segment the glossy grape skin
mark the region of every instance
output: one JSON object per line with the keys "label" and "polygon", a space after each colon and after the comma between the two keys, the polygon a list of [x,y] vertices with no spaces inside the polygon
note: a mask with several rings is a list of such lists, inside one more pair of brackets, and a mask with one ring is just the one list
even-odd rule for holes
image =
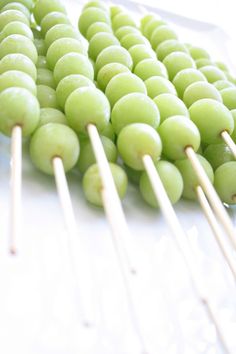
{"label": "glossy grape skin", "polygon": [[90,61],[84,55],[76,53],[68,53],[58,60],[58,61],[54,69],[54,78],[57,85],[64,77],[65,77],[72,74],[78,74],[83,75],[93,81],[94,77],[94,74],[93,67]]}
{"label": "glossy grape skin", "polygon": [[234,122],[234,129],[231,135],[231,137],[236,144],[236,109],[232,110],[231,112]]}
{"label": "glossy grape skin", "polygon": [[11,22],[5,26],[1,33],[1,39],[0,41],[3,41],[2,40],[10,35],[15,34],[19,34],[29,38],[31,40],[33,40],[33,34],[30,28],[25,24],[21,22],[17,21],[12,21],[14,22]]}
{"label": "glossy grape skin", "polygon": [[135,27],[129,26],[124,26],[120,27],[116,32],[115,30],[115,36],[120,40],[125,36],[128,34],[132,34],[130,33],[136,34],[140,34],[141,36],[141,32]]}
{"label": "glossy grape skin", "polygon": [[150,47],[150,44],[144,36],[140,34],[135,33],[131,33],[121,38],[120,42],[122,46],[128,50],[135,45],[142,44],[148,47]]}
{"label": "glossy grape skin", "polygon": [[[103,204],[101,192],[102,192],[103,186],[99,171],[98,164],[93,164],[95,165],[90,166],[84,175],[82,183],[83,185],[83,189],[85,196],[86,200],[90,203],[96,206],[101,207]],[[124,198],[126,193],[128,182],[126,174],[123,169],[119,166],[110,162],[109,164],[111,171],[115,184],[119,196],[122,200]]]}
{"label": "glossy grape skin", "polygon": [[114,46],[115,45],[119,46],[120,44],[118,40],[114,35],[110,33],[101,32],[96,34],[95,34],[90,41],[88,51],[89,57],[93,59],[94,60],[96,60],[98,56],[102,51],[104,49],[110,46]]}
{"label": "glossy grape skin", "polygon": [[168,93],[177,96],[177,94],[176,90],[174,86],[170,81],[165,78],[158,76],[155,76],[151,77],[144,82],[147,89],[147,93],[150,98],[154,98],[161,94]]}
{"label": "glossy grape skin", "polygon": [[87,54],[86,50],[81,42],[76,39],[70,38],[60,38],[53,42],[48,49],[46,57],[49,68],[52,70],[56,67],[55,66],[59,59],[60,59],[65,55],[72,52],[75,53],[81,54],[87,56]]}
{"label": "glossy grape skin", "polygon": [[112,108],[116,102],[122,97],[130,93],[136,92],[139,93],[147,94],[146,88],[145,85],[141,79],[133,74],[129,73],[123,73],[117,75],[111,79],[106,88],[105,93],[111,105]]}
{"label": "glossy grape skin", "polygon": [[106,4],[101,1],[97,0],[93,0],[88,2],[83,6],[83,11],[88,8],[91,7],[96,8],[96,7],[105,10],[103,11],[107,11],[107,9]]}
{"label": "glossy grape skin", "polygon": [[174,52],[165,57],[163,61],[164,65],[165,65],[169,75],[169,80],[173,80],[177,74],[181,71],[185,69],[191,68],[195,69],[196,68],[195,63],[191,56],[186,53],[180,52]]}
{"label": "glossy grape skin", "polygon": [[214,63],[216,64],[215,65],[220,69],[223,71],[228,72],[229,70],[226,64],[222,62],[218,61]]}
{"label": "glossy grape skin", "polygon": [[158,127],[160,120],[160,116],[159,111],[157,107],[153,101],[146,95],[141,93],[131,93],[124,96],[117,101],[112,110],[111,119],[112,124],[116,134],[118,135],[124,126],[134,123],[144,123],[149,125],[156,129]]}
{"label": "glossy grape skin", "polygon": [[65,116],[60,110],[52,108],[41,108],[40,111],[40,118],[38,126],[38,128],[49,123],[57,123],[67,125],[67,120]]}
{"label": "glossy grape skin", "polygon": [[97,76],[97,81],[100,88],[101,88],[104,92],[106,88],[111,79],[115,76],[121,73],[126,73],[131,71],[124,65],[119,63],[110,63],[108,64],[107,64],[100,69]]}
{"label": "glossy grape skin", "polygon": [[48,86],[54,89],[56,88],[55,81],[53,75],[53,74],[50,70],[41,68],[37,69],[37,79],[36,81],[37,85],[43,85]]}
{"label": "glossy grape skin", "polygon": [[37,97],[41,108],[54,108],[58,109],[58,105],[56,95],[56,93],[54,89],[48,86],[42,85],[38,85],[37,88]]}
{"label": "glossy grape skin", "polygon": [[114,31],[117,31],[120,27],[127,26],[131,26],[136,27],[136,24],[134,20],[131,16],[130,14],[124,13],[120,12],[122,13],[119,13],[115,16],[113,17],[112,22],[112,26]]}
{"label": "glossy grape skin", "polygon": [[88,29],[91,25],[92,24],[96,22],[104,22],[110,25],[110,20],[109,13],[101,9],[97,8],[92,8],[92,7],[84,10],[79,19],[78,25],[80,31],[85,37]]}
{"label": "glossy grape skin", "polygon": [[37,71],[35,66],[33,62],[26,56],[22,54],[9,54],[2,58],[0,62],[0,74],[2,74],[7,71],[12,70],[18,70],[24,72],[32,77],[32,78],[35,82],[37,75]]}
{"label": "glossy grape skin", "polygon": [[12,132],[13,127],[17,125],[21,126],[23,136],[27,136],[31,134],[36,128],[38,124],[39,120],[40,108],[36,97],[27,90],[23,88],[13,87],[6,89],[0,93],[0,108],[1,114],[0,125],[0,129],[3,134],[10,136]]}
{"label": "glossy grape skin", "polygon": [[61,80],[56,89],[56,94],[58,103],[60,107],[64,110],[66,101],[72,92],[81,87],[87,86],[91,87],[95,87],[94,83],[86,77],[82,75],[80,75],[74,74],[76,75],[71,75],[67,76]]}
{"label": "glossy grape skin", "polygon": [[[183,190],[183,180],[181,175],[177,167],[168,161],[160,160],[154,164],[165,189],[170,200],[172,204],[177,203],[181,197]],[[139,186],[141,194],[143,198],[150,206],[154,208],[158,208],[158,203],[155,196],[148,176],[146,172],[143,172],[141,176]]]}
{"label": "glossy grape skin", "polygon": [[229,148],[226,144],[222,143],[220,144],[214,144],[208,145],[206,149],[204,151],[204,156],[210,163],[214,170],[216,169],[223,164],[227,162],[235,160],[234,159],[234,157],[231,152]]}
{"label": "glossy grape skin", "polygon": [[38,60],[36,64],[36,68],[39,69],[48,69],[47,60],[45,56],[40,56],[39,54],[38,59]]}
{"label": "glossy grape skin", "polygon": [[[88,168],[95,163],[96,163],[96,161],[91,143],[89,139],[83,144],[82,144],[79,158],[78,162],[78,166],[81,173],[85,173]],[[108,138],[104,136],[100,136],[103,147],[108,161],[111,162],[115,163],[117,159],[117,151],[116,146],[113,142],[113,141]]]}
{"label": "glossy grape skin", "polygon": [[219,68],[215,66],[209,65],[210,66],[205,66],[199,69],[202,72],[206,78],[208,82],[213,83],[219,80],[225,80],[227,79],[226,76],[223,71],[219,69]]}
{"label": "glossy grape skin", "polygon": [[227,88],[231,88],[231,87],[235,88],[235,85],[227,80],[219,80],[213,83],[215,84],[213,84],[217,89],[218,90],[220,91],[225,89]]}
{"label": "glossy grape skin", "polygon": [[121,6],[117,5],[114,5],[110,6],[110,14],[112,20],[118,13],[125,11],[124,10]]}
{"label": "glossy grape skin", "polygon": [[166,58],[165,57],[173,52],[183,52],[187,53],[189,52],[185,45],[179,41],[175,39],[171,39],[163,42],[157,47],[156,53],[159,60],[162,61]]}
{"label": "glossy grape skin", "polygon": [[136,44],[129,49],[129,52],[132,58],[134,67],[140,62],[144,60],[145,59],[157,59],[155,53],[150,47],[143,44]]}
{"label": "glossy grape skin", "polygon": [[72,92],[68,98],[65,105],[65,110],[66,116],[68,120],[69,125],[78,133],[87,133],[87,125],[91,123],[96,125],[98,131],[102,131],[108,123],[110,118],[110,106],[108,100],[104,94],[99,90],[95,88],[91,87],[81,87]]}
{"label": "glossy grape skin", "polygon": [[153,33],[156,29],[164,25],[166,25],[166,22],[159,18],[157,18],[152,20],[143,27],[143,31],[142,31],[145,36],[150,40]]}
{"label": "glossy grape skin", "polygon": [[98,33],[112,33],[112,29],[111,28],[107,23],[103,22],[96,22],[92,24],[91,24],[88,29],[86,33],[86,38],[89,42],[92,38],[92,37]]}
{"label": "glossy grape skin", "polygon": [[34,17],[35,19],[37,24],[40,25],[42,20],[48,13],[55,12],[60,12],[66,14],[66,11],[62,1],[58,0],[38,0],[35,5],[33,11]]}
{"label": "glossy grape skin", "polygon": [[115,142],[116,138],[112,124],[109,122],[103,130],[102,128],[101,135],[106,137],[113,141],[114,142]]}
{"label": "glossy grape skin", "polygon": [[141,158],[145,155],[150,155],[154,162],[158,160],[161,154],[162,150],[162,143],[158,133],[155,129],[150,126],[146,124],[140,123],[134,123],[126,126],[122,129],[118,137],[117,144],[118,150],[125,164],[134,169],[135,170],[144,170],[144,166]]}
{"label": "glossy grape skin", "polygon": [[231,75],[232,74],[226,71],[224,73],[228,81],[234,84],[235,85],[236,84],[236,80],[235,76]]}
{"label": "glossy grape skin", "polygon": [[70,25],[66,24],[57,24],[48,30],[45,37],[45,43],[47,50],[51,45],[51,44],[55,42],[57,39],[64,38],[72,38],[78,40],[82,39],[81,38],[81,36],[79,32],[74,28]]}
{"label": "glossy grape skin", "polygon": [[12,70],[4,73],[5,74],[0,75],[0,92],[1,92],[8,88],[13,87],[25,88],[35,96],[37,95],[36,85],[33,79],[27,74],[21,71],[13,70]]}
{"label": "glossy grape skin", "polygon": [[42,39],[34,39],[34,41],[33,42],[36,48],[38,55],[45,56],[46,56],[47,50],[45,45],[45,41]]}
{"label": "glossy grape skin", "polygon": [[79,141],[77,136],[72,129],[67,126],[63,124],[55,123],[49,123],[42,126],[36,130],[31,139],[30,146],[30,153],[31,159],[33,163],[38,169],[47,174],[52,175],[54,174],[52,161],[54,157],[60,157],[62,160],[65,172],[66,172],[73,168],[77,162],[79,155],[80,148]]}
{"label": "glossy grape skin", "polygon": [[[182,197],[186,199],[195,200],[196,198],[196,187],[199,185],[199,181],[197,176],[189,160],[185,158],[186,159],[179,160],[175,162],[176,167],[178,168],[182,176],[184,185]],[[214,173],[212,168],[209,162],[202,156],[198,154],[197,153],[197,157],[202,166],[212,184],[214,180]]]}
{"label": "glossy grape skin", "polygon": [[28,8],[24,5],[19,2],[12,2],[7,4],[1,9],[0,13],[1,12],[3,12],[9,10],[17,10],[24,14],[27,18],[29,21],[30,19],[30,12]]}
{"label": "glossy grape skin", "polygon": [[194,60],[203,59],[203,58],[206,59],[210,59],[210,56],[206,50],[200,47],[195,46],[191,46],[191,48],[189,50],[190,55],[191,55]]}
{"label": "glossy grape skin", "polygon": [[27,17],[21,12],[17,10],[8,10],[1,13],[0,14],[0,32],[3,30],[6,25],[14,21],[22,22],[28,26],[29,26],[29,21]]}
{"label": "glossy grape skin", "polygon": [[212,60],[206,58],[203,58],[195,60],[196,67],[199,69],[206,66],[214,66],[214,64]]}
{"label": "glossy grape skin", "polygon": [[101,52],[97,58],[95,65],[96,72],[98,73],[101,68],[107,64],[112,63],[119,63],[124,65],[130,70],[132,70],[133,64],[132,58],[128,51],[120,46],[111,46],[106,48]]}
{"label": "glossy grape skin", "polygon": [[[17,2],[23,5],[29,9],[30,10],[32,9],[33,5],[33,0],[17,0]],[[0,7],[0,9],[3,9],[4,7],[12,2],[12,0],[1,0]]]}
{"label": "glossy grape skin", "polygon": [[41,32],[43,36],[44,37],[49,30],[56,25],[61,24],[65,24],[70,25],[70,22],[68,18],[64,13],[58,12],[50,12],[43,18],[40,25],[41,27]]}
{"label": "glossy grape skin", "polygon": [[236,109],[236,87],[228,87],[230,88],[226,88],[220,91],[221,97],[222,95],[223,102],[226,107],[231,110]]}
{"label": "glossy grape skin", "polygon": [[141,18],[140,23],[140,27],[142,31],[144,27],[153,20],[158,19],[159,17],[153,14],[149,13],[146,14]]}
{"label": "glossy grape skin", "polygon": [[180,100],[177,96],[171,94],[165,93],[160,95],[159,95],[153,99],[154,102],[158,108],[160,115],[161,123],[165,120],[173,116],[179,115],[189,117],[189,113],[187,108],[183,102],[184,101]]}
{"label": "glossy grape skin", "polygon": [[201,139],[200,138],[200,134],[197,127],[195,125],[190,119],[184,116],[172,116],[164,121],[159,127],[158,131],[162,140],[163,146],[163,154],[169,159],[174,160],[183,159],[186,157],[185,152],[186,147],[191,146],[195,152],[199,149]]}
{"label": "glossy grape skin", "polygon": [[195,82],[201,81],[205,82],[207,81],[204,75],[198,70],[190,68],[179,71],[177,74],[174,78],[173,81],[173,83],[177,91],[180,98],[182,98],[185,91],[188,86]]}
{"label": "glossy grape skin", "polygon": [[222,131],[227,131],[231,134],[234,128],[234,123],[233,118],[231,113],[222,103],[215,100],[209,99],[201,99],[196,102],[191,106],[189,110],[191,119],[197,126],[200,132],[201,136],[202,142],[208,144],[212,144],[221,143],[222,139],[220,135]]}
{"label": "glossy grape skin", "polygon": [[202,81],[198,81],[198,82],[193,83],[187,87],[185,91],[183,96],[183,100],[186,106],[189,107],[195,102],[199,100],[204,98],[208,98],[213,99],[217,101],[222,102],[222,98],[219,92],[215,87],[215,86],[207,82]]}
{"label": "glossy grape skin", "polygon": [[134,70],[134,74],[140,77],[144,81],[153,76],[160,76],[165,78],[168,79],[168,74],[166,69],[162,62],[159,61],[155,59],[144,59],[137,64]]}
{"label": "glossy grape skin", "polygon": [[214,186],[222,201],[230,205],[236,203],[236,162],[234,161],[230,161],[232,162],[227,162],[216,169],[215,173]]}
{"label": "glossy grape skin", "polygon": [[150,41],[153,49],[156,51],[159,45],[163,42],[167,40],[174,39],[178,39],[178,38],[174,30],[168,26],[167,25],[164,25],[160,26],[154,30],[151,36]]}
{"label": "glossy grape skin", "polygon": [[37,51],[32,41],[28,38],[22,35],[15,34],[9,36],[3,40],[0,44],[0,59],[9,54],[14,54],[18,53],[26,55],[29,59],[31,59],[34,64],[36,64],[38,57]]}

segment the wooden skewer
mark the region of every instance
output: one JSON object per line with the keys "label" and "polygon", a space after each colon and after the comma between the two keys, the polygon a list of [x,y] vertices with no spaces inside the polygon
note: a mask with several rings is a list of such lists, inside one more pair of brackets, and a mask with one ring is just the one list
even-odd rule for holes
{"label": "wooden skewer", "polygon": [[221,134],[221,136],[226,144],[229,148],[234,156],[235,160],[236,158],[236,146],[233,140],[227,131],[223,131]]}
{"label": "wooden skewer", "polygon": [[165,218],[174,236],[186,264],[191,277],[192,281],[193,288],[196,294],[199,298],[206,311],[209,318],[214,324],[220,340],[225,349],[227,353],[231,353],[230,352],[219,322],[215,314],[215,311],[205,290],[205,286],[203,285],[199,275],[198,271],[194,262],[194,258],[192,254],[191,248],[188,246],[187,237],[177,217],[173,207],[169,199],[153,162],[149,155],[143,155],[143,163],[146,171],[150,180],[156,199]]}
{"label": "wooden skewer", "polygon": [[223,238],[222,237],[222,233],[216,218],[213,212],[203,191],[201,187],[202,186],[197,186],[196,189],[196,193],[200,204],[203,210],[217,242],[222,253],[225,259],[226,260],[235,280],[236,280],[236,265],[232,258],[231,254],[226,246]]}
{"label": "wooden skewer", "polygon": [[22,188],[22,128],[17,125],[12,129],[11,144],[11,154],[12,158],[11,163],[11,201],[10,222],[10,226],[9,249],[11,255],[16,255],[17,251],[17,245],[21,232],[21,220],[22,206],[21,202]]}
{"label": "wooden skewer", "polygon": [[198,178],[199,182],[205,193],[210,203],[212,208],[215,212],[222,224],[234,248],[236,248],[236,233],[233,225],[220,199],[208,177],[205,172],[194,151],[191,147],[186,147],[185,152]]}

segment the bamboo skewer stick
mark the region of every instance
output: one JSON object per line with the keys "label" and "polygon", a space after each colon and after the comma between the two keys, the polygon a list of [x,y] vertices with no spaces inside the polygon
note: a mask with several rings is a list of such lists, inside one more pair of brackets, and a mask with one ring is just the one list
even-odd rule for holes
{"label": "bamboo skewer stick", "polygon": [[227,131],[223,131],[221,134],[221,136],[224,141],[231,151],[235,159],[236,159],[236,146],[234,142],[231,137]]}

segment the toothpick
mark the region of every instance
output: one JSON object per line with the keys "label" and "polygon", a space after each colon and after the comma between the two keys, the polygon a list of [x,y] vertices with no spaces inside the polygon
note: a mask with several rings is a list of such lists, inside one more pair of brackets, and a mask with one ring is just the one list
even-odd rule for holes
{"label": "toothpick", "polygon": [[223,131],[221,134],[221,136],[226,144],[229,148],[234,156],[235,160],[236,158],[236,146],[233,140],[227,131]]}

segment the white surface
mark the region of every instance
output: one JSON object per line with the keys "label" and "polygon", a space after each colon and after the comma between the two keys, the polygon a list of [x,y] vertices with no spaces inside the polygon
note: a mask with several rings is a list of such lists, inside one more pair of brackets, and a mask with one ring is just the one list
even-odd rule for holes
{"label": "white surface", "polygon": [[[94,325],[89,328],[83,327],[79,297],[67,250],[67,235],[64,228],[63,219],[53,179],[40,173],[33,168],[28,157],[28,145],[24,142],[23,188],[23,231],[19,246],[19,254],[15,259],[7,255],[7,240],[9,201],[9,139],[0,136],[0,171],[1,175],[0,192],[0,280],[1,284],[0,297],[0,353],[8,354],[141,354],[140,345],[132,326],[128,312],[124,289],[108,227],[102,211],[87,205],[84,199],[79,177],[76,172],[70,173],[68,178],[78,224],[78,240],[80,244],[75,244],[73,249],[75,254],[78,247],[82,247],[89,265],[84,271],[84,275],[80,282],[87,296],[87,308],[89,318]],[[124,207],[129,225],[132,232],[131,250],[138,272],[132,281],[141,326],[151,353],[186,354],[213,354],[224,353],[217,340],[214,329],[209,323],[198,301],[192,292],[188,275],[175,243],[159,212],[152,209],[145,205],[135,187],[130,186]],[[236,288],[230,273],[221,256],[206,221],[196,203],[181,201],[175,209],[188,235],[204,278],[209,289],[225,334],[231,346],[232,353],[236,353]],[[182,18],[177,26],[181,39],[201,44],[207,47],[215,59],[225,54],[224,42],[221,30],[202,25],[203,30],[188,20],[188,26],[181,25]],[[69,5],[79,6],[76,1],[65,1]],[[74,17],[78,17],[78,12],[69,10]]]}

